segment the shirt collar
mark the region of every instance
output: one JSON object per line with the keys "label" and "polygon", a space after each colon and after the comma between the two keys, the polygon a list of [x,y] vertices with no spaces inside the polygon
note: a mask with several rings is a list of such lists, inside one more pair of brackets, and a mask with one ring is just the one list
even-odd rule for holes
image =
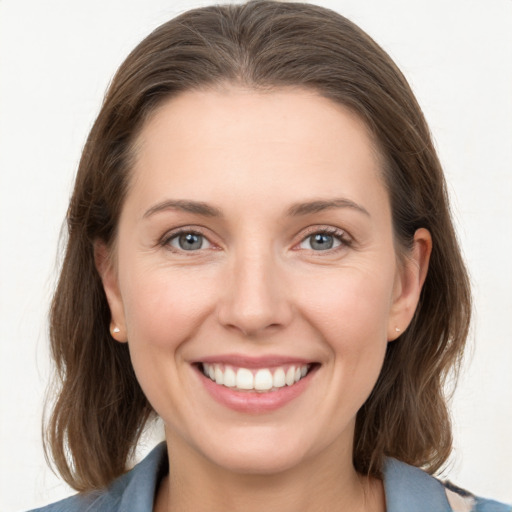
{"label": "shirt collar", "polygon": [[[452,512],[444,491],[444,486],[437,480],[422,470],[392,458],[386,458],[383,473],[387,512]],[[165,441],[158,445],[130,472],[122,478],[123,484],[123,489],[112,488],[111,492],[120,498],[118,512],[130,512],[134,510],[152,511],[156,489],[159,482],[168,469],[167,450]]]}
{"label": "shirt collar", "polygon": [[444,488],[441,482],[420,469],[392,458],[386,458],[384,466],[384,484],[386,499],[387,512],[451,512],[451,508],[448,502]]}

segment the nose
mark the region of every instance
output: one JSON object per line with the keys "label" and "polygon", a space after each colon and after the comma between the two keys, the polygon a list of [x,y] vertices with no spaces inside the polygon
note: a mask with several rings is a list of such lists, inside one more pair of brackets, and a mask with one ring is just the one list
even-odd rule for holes
{"label": "nose", "polygon": [[293,310],[283,270],[270,255],[245,255],[241,254],[232,265],[228,276],[221,292],[221,298],[218,303],[218,320],[226,328],[237,331],[248,337],[259,337],[284,328],[290,323],[293,315]]}

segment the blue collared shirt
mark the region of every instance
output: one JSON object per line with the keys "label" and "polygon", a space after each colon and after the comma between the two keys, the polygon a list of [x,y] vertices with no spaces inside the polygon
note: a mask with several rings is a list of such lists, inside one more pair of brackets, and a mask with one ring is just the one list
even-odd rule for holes
{"label": "blue collared shirt", "polygon": [[[131,470],[114,481],[106,490],[73,496],[30,512],[152,512],[156,489],[167,468],[167,452],[165,443],[160,443],[145,458]],[[445,485],[422,470],[388,457],[384,469],[384,483],[387,512],[453,512],[447,497]],[[512,507],[490,500],[473,497],[472,512],[512,512]]]}

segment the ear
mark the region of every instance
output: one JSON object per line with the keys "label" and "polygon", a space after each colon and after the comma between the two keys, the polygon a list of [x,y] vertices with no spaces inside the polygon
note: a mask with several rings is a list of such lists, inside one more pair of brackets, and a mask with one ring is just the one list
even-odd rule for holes
{"label": "ear", "polygon": [[406,255],[403,262],[399,266],[395,280],[395,284],[393,292],[393,301],[390,313],[388,327],[388,341],[392,341],[399,337],[404,330],[408,327],[415,313],[419,300],[421,291],[427,274],[432,246],[432,239],[430,233],[427,229],[421,228],[415,232],[413,246],[409,254]]}
{"label": "ear", "polygon": [[111,257],[110,252],[105,243],[101,241],[95,241],[94,246],[94,255],[96,268],[100,276],[109,306],[111,314],[110,334],[117,342],[126,342],[127,340],[125,317],[123,304],[119,288],[116,269]]}

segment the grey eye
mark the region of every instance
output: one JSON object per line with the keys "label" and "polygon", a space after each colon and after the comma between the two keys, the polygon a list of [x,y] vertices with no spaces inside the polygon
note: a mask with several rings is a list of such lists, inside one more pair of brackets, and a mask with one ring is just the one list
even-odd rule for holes
{"label": "grey eye", "polygon": [[340,246],[341,242],[338,237],[327,233],[316,233],[307,237],[301,242],[300,247],[306,249],[317,251],[322,251],[331,249]]}
{"label": "grey eye", "polygon": [[193,251],[208,248],[210,244],[204,236],[200,234],[191,232],[183,233],[177,235],[170,240],[170,245],[175,248],[186,251]]}

